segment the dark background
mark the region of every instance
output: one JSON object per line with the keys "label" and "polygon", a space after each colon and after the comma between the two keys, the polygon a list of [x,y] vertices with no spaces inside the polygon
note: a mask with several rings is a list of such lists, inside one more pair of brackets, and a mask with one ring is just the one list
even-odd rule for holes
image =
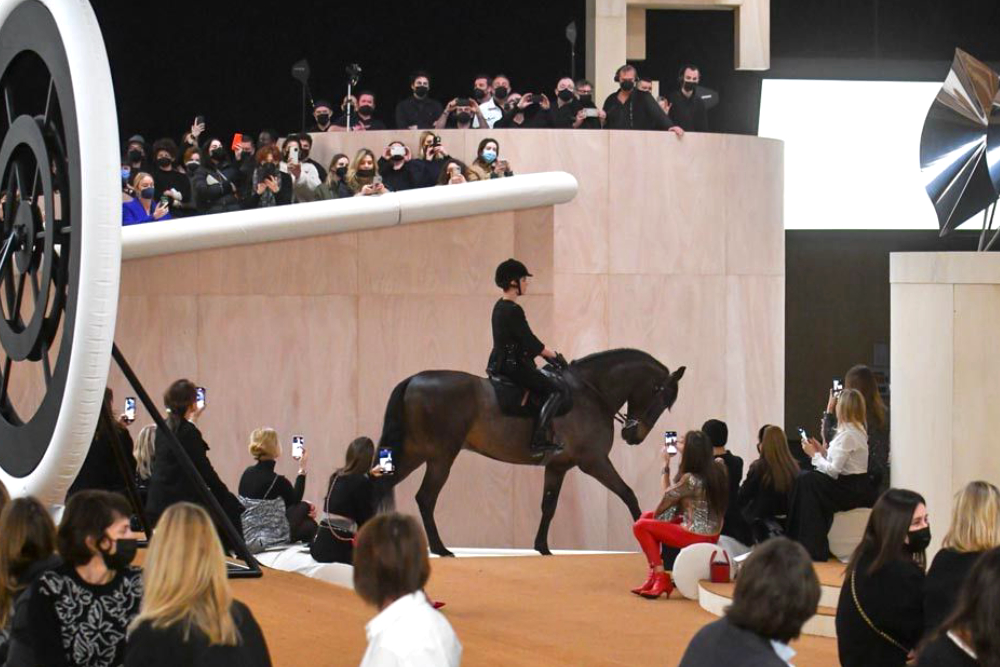
{"label": "dark background", "polygon": [[[577,75],[584,74],[586,1],[482,3],[422,2],[357,3],[305,0],[277,3],[174,0],[142,4],[92,0],[105,37],[114,80],[122,137],[141,132],[149,140],[166,134],[178,138],[199,112],[207,116],[209,133],[255,132],[269,126],[283,133],[298,128],[302,92],[288,72],[293,62],[305,56],[312,66],[312,95],[340,102],[347,84],[343,66],[355,61],[365,68],[360,88],[371,88],[378,96],[378,115],[391,124],[395,101],[409,93],[407,74],[420,67],[432,72],[432,98],[445,99],[470,92],[472,77],[480,71],[509,74],[517,91],[551,91],[557,79],[570,71],[570,54],[563,30],[572,19],[578,24]],[[980,0],[771,0],[772,68],[768,73],[734,71],[732,11],[650,11],[647,20],[647,60],[632,63],[669,90],[683,62],[699,63],[704,84],[719,90],[723,102],[709,114],[714,131],[756,133],[762,77],[942,81],[957,45],[984,61],[1000,61],[1000,2]],[[842,376],[853,363],[866,363],[889,372],[889,252],[974,249],[976,241],[966,235],[944,242],[934,232],[850,231],[789,231],[786,235],[786,426],[791,434],[800,424],[813,432],[832,376]],[[864,105],[864,99],[833,99],[830,105]]]}

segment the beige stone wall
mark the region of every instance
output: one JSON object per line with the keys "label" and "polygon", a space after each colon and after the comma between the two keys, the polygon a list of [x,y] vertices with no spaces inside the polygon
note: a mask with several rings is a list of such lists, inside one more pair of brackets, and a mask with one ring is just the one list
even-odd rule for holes
{"label": "beige stone wall", "polygon": [[[287,445],[293,432],[305,434],[310,452],[308,499],[320,503],[329,472],[341,463],[347,442],[360,433],[377,439],[387,396],[396,382],[424,368],[449,368],[482,373],[490,347],[489,315],[497,294],[491,280],[495,264],[512,255],[525,261],[536,277],[524,307],[539,336],[571,358],[611,347],[640,347],[671,367],[689,366],[674,412],[661,418],[656,430],[697,428],[709,416],[728,419],[734,450],[750,459],[758,425],[783,422],[784,326],[784,240],[782,220],[782,148],[779,142],[742,136],[615,132],[500,130],[488,132],[444,131],[444,146],[458,158],[472,159],[480,137],[495,136],[516,173],[568,170],[581,182],[578,198],[567,205],[392,228],[125,262],[116,340],[157,399],[170,381],[185,375],[208,388],[209,407],[201,422],[215,465],[233,489],[249,459],[245,444],[250,430],[263,424],[277,427]],[[459,457],[438,505],[438,522],[445,543],[456,546],[530,547],[540,513],[542,470],[504,465],[467,453]],[[634,549],[629,517],[622,502],[576,470],[568,475],[550,537],[552,548]],[[611,458],[646,507],[657,499],[660,438],[654,434],[639,448],[617,443]],[[370,146],[380,153],[391,137],[415,145],[418,132],[326,134],[316,138],[313,154],[324,163],[335,153]],[[396,498],[402,510],[415,511],[413,499],[422,470],[401,485]],[[116,368],[110,378],[119,402],[129,392]],[[286,456],[278,471],[294,475],[294,463]],[[141,413],[133,433],[147,421]]]}

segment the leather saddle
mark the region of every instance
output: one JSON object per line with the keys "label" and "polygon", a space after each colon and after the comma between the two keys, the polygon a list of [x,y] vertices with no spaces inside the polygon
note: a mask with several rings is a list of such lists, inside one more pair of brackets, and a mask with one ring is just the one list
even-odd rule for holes
{"label": "leather saddle", "polygon": [[[491,373],[488,378],[492,384],[502,415],[513,417],[537,418],[545,398],[523,388],[504,376]],[[562,416],[569,412],[572,407],[572,392],[560,368],[547,364],[540,371],[557,383],[563,396],[563,402],[556,416]]]}

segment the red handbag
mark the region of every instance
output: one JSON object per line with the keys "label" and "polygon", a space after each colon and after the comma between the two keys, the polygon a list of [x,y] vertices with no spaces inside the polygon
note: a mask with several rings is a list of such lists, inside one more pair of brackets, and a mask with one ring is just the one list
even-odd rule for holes
{"label": "red handbag", "polygon": [[[731,583],[731,565],[728,553],[724,550],[713,551],[710,560],[710,581],[714,583]],[[718,560],[717,555],[721,553],[725,560]]]}

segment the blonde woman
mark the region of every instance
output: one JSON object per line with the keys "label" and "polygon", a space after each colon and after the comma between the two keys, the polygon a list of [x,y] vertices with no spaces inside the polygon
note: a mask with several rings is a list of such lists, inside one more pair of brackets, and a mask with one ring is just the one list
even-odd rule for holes
{"label": "blonde woman", "polygon": [[950,528],[943,541],[942,548],[935,556],[924,585],[924,609],[925,627],[928,633],[934,631],[954,610],[962,583],[981,554],[1000,545],[1000,491],[993,484],[983,481],[972,481],[956,494],[953,509]]}
{"label": "blonde woman", "polygon": [[227,578],[224,554],[212,522],[205,509],[182,501],[164,511],[150,544],[144,567],[144,593],[140,611],[130,626],[124,664],[128,667],[174,667],[178,665],[211,665],[215,667],[269,667],[271,663],[266,643],[260,628],[249,609],[242,603],[233,599]]}
{"label": "blonde woman", "polygon": [[[248,448],[256,463],[245,470],[239,484],[239,497],[253,501],[270,501],[280,499],[288,521],[291,542],[311,541],[318,528],[314,520],[316,509],[308,503],[303,502],[306,480],[308,452],[303,446],[301,457],[298,461],[298,473],[293,487],[287,478],[275,471],[277,461],[283,453],[277,432],[271,428],[258,428],[251,433]],[[250,535],[267,527],[248,525],[249,513],[243,515],[244,532],[248,539]]]}
{"label": "blonde woman", "polygon": [[857,389],[845,389],[838,398],[836,407],[837,427],[835,436],[828,447],[814,438],[802,439],[802,450],[810,457],[814,469],[802,475],[798,480],[792,498],[788,521],[788,535],[804,545],[815,561],[827,561],[830,556],[827,536],[835,513],[861,507],[871,507],[874,501],[872,487],[868,474],[868,453],[865,399]]}
{"label": "blonde woman", "polygon": [[149,484],[152,474],[152,468],[155,452],[156,424],[150,424],[141,429],[134,443],[132,452],[136,465],[136,484],[140,499],[144,506],[148,497]]}
{"label": "blonde woman", "polygon": [[376,170],[376,158],[373,152],[366,148],[359,150],[348,168],[346,180],[348,186],[356,196],[380,195],[387,192],[381,182],[375,182]]}

